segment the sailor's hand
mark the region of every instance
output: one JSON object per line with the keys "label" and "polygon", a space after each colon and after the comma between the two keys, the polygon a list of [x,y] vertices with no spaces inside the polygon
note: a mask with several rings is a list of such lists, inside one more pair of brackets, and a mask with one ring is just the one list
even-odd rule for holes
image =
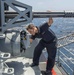
{"label": "sailor's hand", "polygon": [[30,43],[34,42],[33,41],[33,39],[30,39]]}
{"label": "sailor's hand", "polygon": [[[53,22],[53,21],[52,17],[50,17],[48,21],[49,28],[52,24]],[[47,12],[52,12],[49,10],[47,10]]]}
{"label": "sailor's hand", "polygon": [[51,26],[53,22],[53,19],[51,18],[49,18],[48,23],[49,26]]}

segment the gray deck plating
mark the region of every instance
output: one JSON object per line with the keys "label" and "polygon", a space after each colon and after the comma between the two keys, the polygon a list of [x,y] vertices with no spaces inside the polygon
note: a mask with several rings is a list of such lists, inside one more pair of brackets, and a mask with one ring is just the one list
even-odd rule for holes
{"label": "gray deck plating", "polygon": [[[46,66],[46,62],[40,62],[39,67],[36,67],[38,66],[31,68],[33,67],[30,67],[31,62],[32,64],[32,59],[27,58],[23,57],[16,57],[18,58],[13,58],[6,60],[7,63],[9,67],[10,67],[14,68],[15,72],[14,70],[14,75],[42,75],[40,70],[44,70],[45,71]],[[56,71],[57,75],[63,75],[56,66],[55,64],[54,69]]]}
{"label": "gray deck plating", "polygon": [[9,67],[13,67],[15,71],[14,70],[14,75],[42,75],[40,71],[39,67],[33,67],[33,68],[29,66],[32,60],[33,59],[29,59],[24,57],[17,57],[19,58],[14,58],[6,60],[7,63]]}

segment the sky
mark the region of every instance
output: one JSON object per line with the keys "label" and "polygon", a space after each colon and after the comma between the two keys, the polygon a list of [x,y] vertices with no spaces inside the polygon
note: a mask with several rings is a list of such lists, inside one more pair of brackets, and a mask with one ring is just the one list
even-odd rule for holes
{"label": "sky", "polygon": [[16,0],[18,1],[29,5],[32,6],[32,10],[35,11],[48,11],[46,10],[55,11],[74,11],[74,0]]}

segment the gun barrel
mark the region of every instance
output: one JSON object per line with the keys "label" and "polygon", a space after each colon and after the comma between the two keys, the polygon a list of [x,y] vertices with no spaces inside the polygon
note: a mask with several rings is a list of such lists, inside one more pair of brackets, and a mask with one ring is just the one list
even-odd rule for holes
{"label": "gun barrel", "polygon": [[[33,19],[34,18],[45,18],[54,17],[55,18],[60,17],[69,18],[73,18],[74,16],[74,12],[32,12]],[[11,12],[5,11],[5,18],[13,18],[17,16],[19,14],[16,12]],[[26,14],[26,15],[30,15],[28,14],[30,13]],[[22,16],[21,18],[23,18]]]}

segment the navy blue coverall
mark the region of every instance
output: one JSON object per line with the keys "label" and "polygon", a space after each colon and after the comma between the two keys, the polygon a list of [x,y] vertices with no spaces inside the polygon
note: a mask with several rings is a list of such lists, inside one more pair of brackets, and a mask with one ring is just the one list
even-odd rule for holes
{"label": "navy blue coverall", "polygon": [[33,39],[37,38],[41,38],[41,39],[38,44],[35,48],[34,52],[33,61],[34,64],[39,65],[39,59],[43,49],[46,48],[47,49],[48,57],[47,63],[46,70],[52,70],[53,66],[54,66],[56,54],[57,48],[57,39],[54,32],[50,29],[48,23],[45,23],[43,24],[39,27],[37,27],[39,32],[36,34],[31,36],[31,39],[35,40]]}

